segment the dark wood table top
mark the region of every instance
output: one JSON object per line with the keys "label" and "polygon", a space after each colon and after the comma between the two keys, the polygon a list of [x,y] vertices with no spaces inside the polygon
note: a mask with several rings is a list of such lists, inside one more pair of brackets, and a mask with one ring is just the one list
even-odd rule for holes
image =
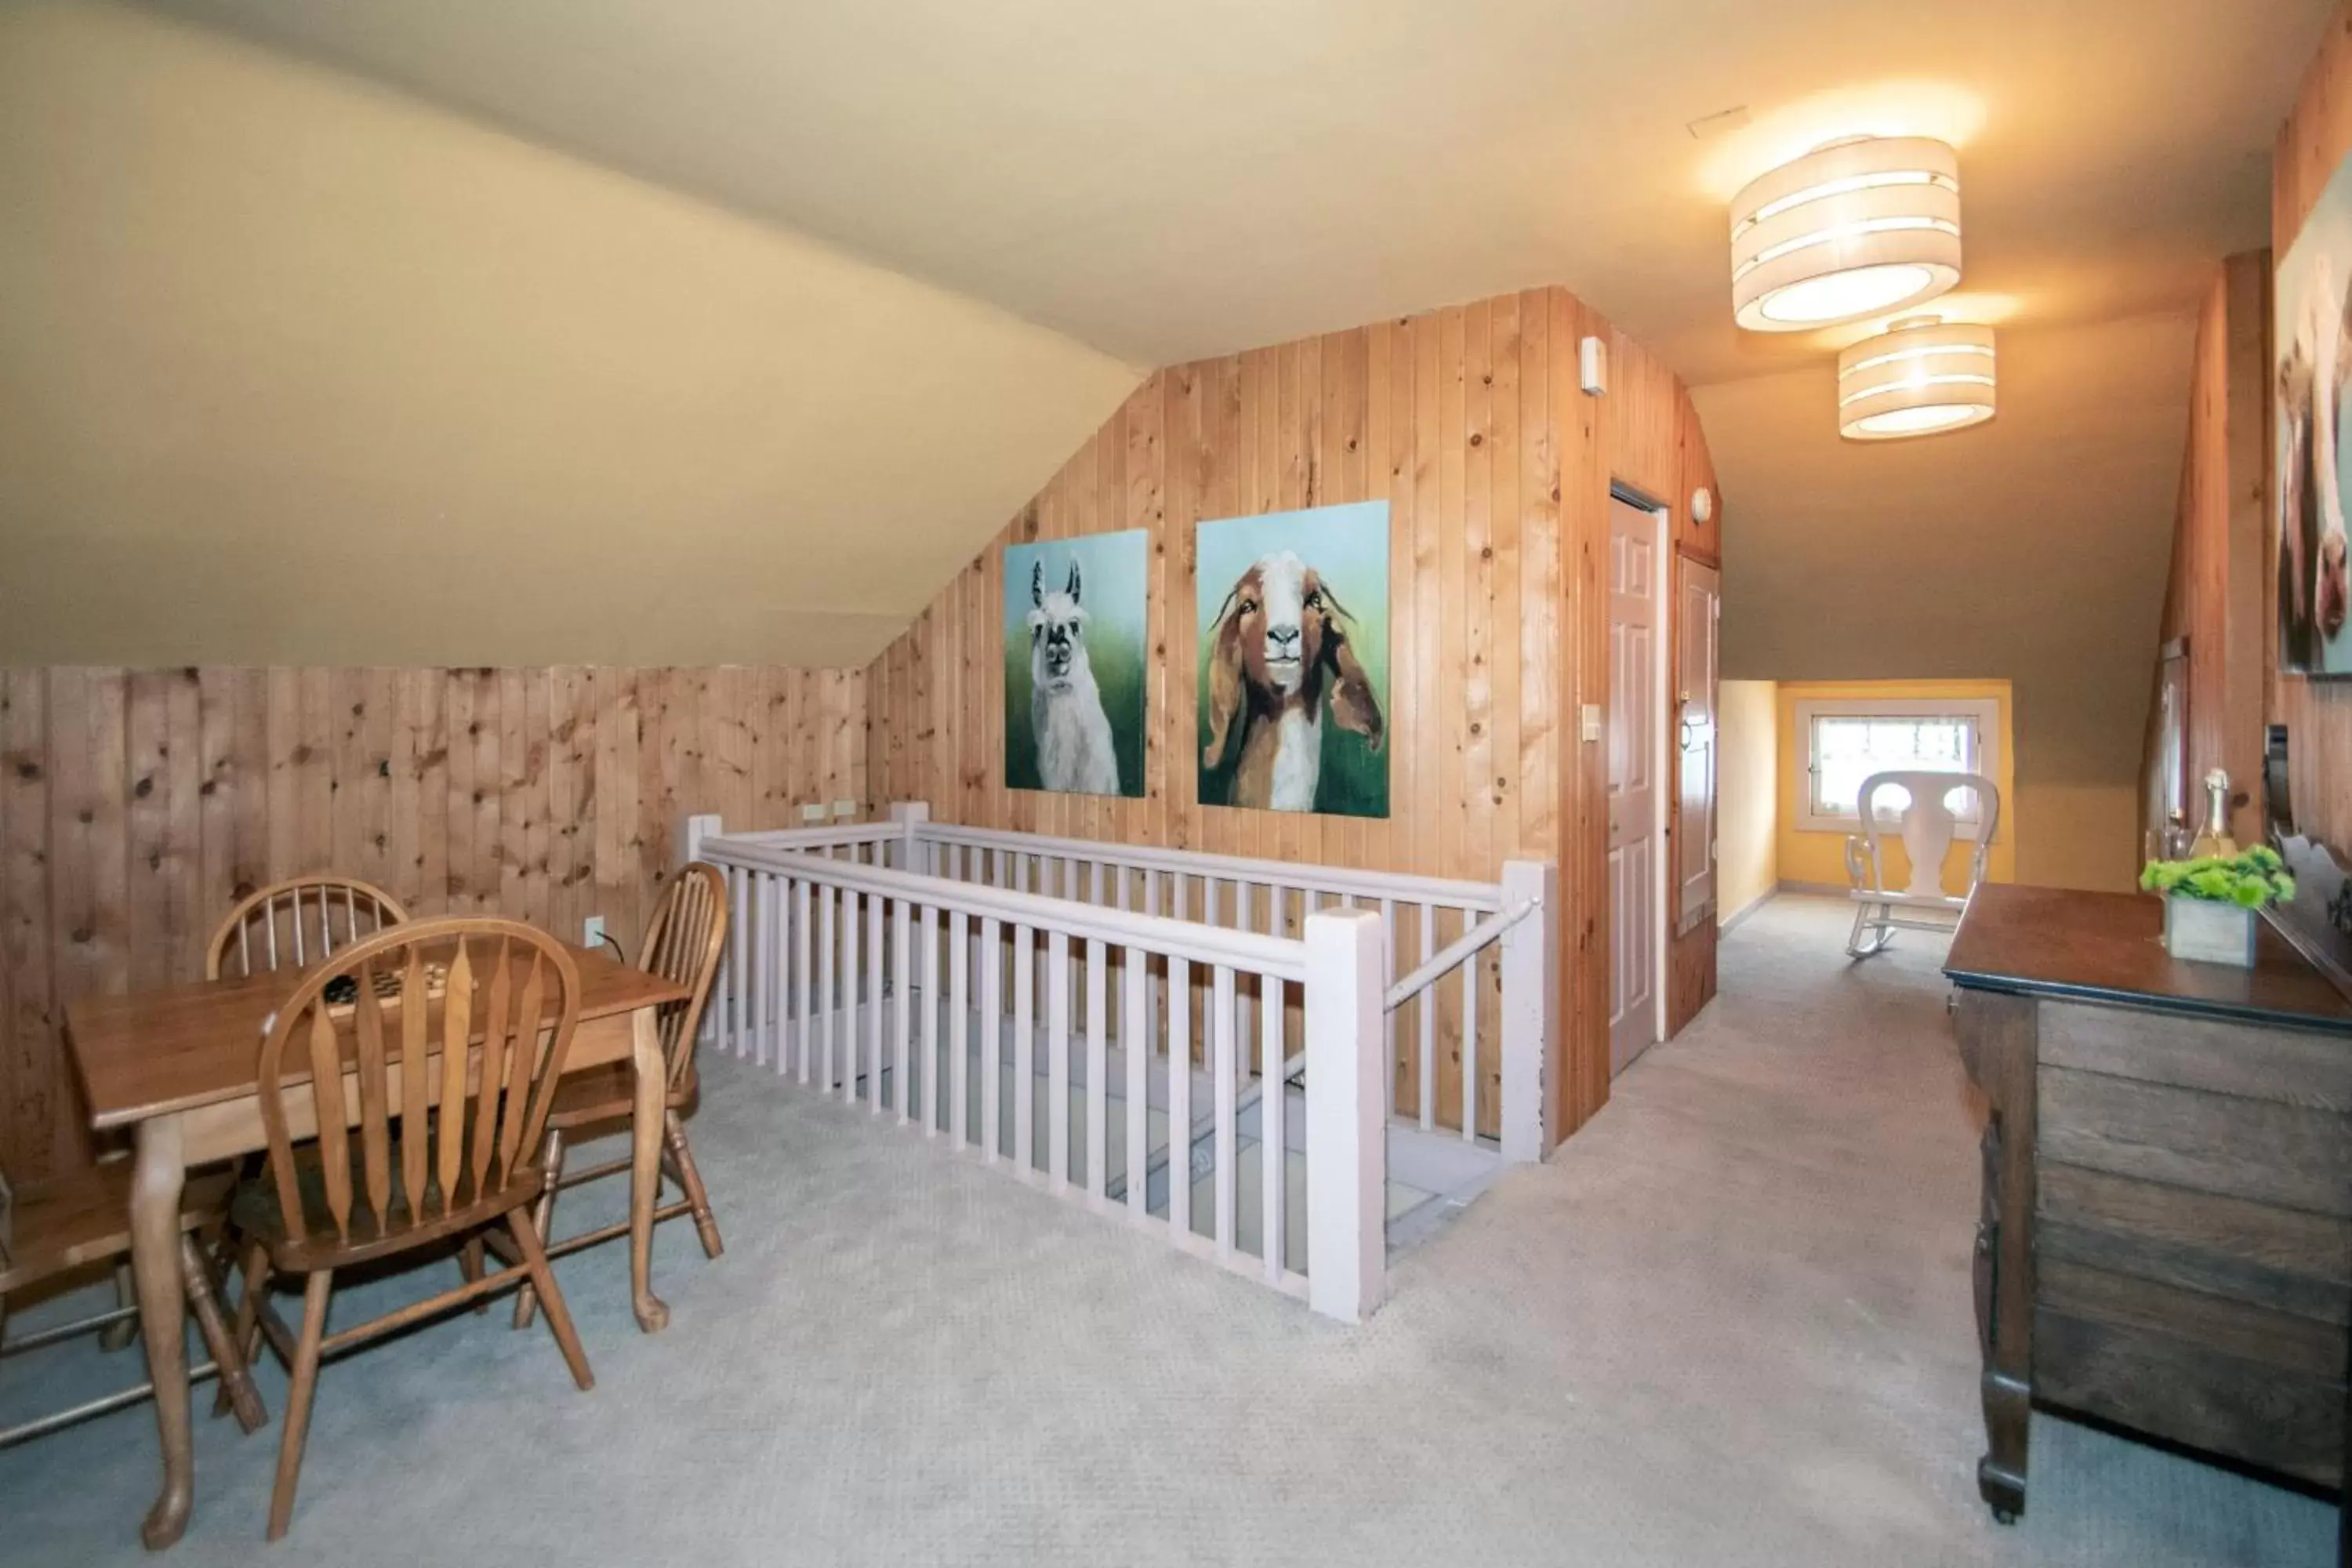
{"label": "dark wood table top", "polygon": [[[66,1028],[70,1050],[81,1076],[95,1128],[103,1130],[256,1092],[261,1024],[299,987],[305,972],[290,968],[246,977],[186,983],[120,995],[83,997],[69,1005]],[[566,944],[581,976],[581,1022],[684,998],[691,988],[617,962],[607,952]]]}
{"label": "dark wood table top", "polygon": [[2172,959],[2162,943],[2163,905],[2154,895],[2098,892],[1988,883],[1976,889],[1954,939],[1943,973],[1957,984],[1968,987],[2116,1003],[2238,1020],[2352,1035],[2352,1004],[2265,921],[2259,931],[2256,965],[2252,970]]}

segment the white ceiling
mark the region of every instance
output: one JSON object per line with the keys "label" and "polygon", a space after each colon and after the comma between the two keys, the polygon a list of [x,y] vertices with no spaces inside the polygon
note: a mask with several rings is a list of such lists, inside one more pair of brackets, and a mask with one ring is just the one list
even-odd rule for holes
{"label": "white ceiling", "polygon": [[[2180,306],[2215,257],[2263,241],[2268,143],[2331,0],[164,0],[167,7],[345,65],[567,149],[813,234],[1147,364],[1231,351],[1538,282],[1566,282],[1698,384],[1785,366],[1810,346],[1738,335],[1728,323],[1724,200],[1743,179],[1822,138],[1860,131],[1933,132],[1962,143],[1969,289],[1990,314],[2043,326]],[[1751,111],[1746,129],[1700,142],[1685,124],[1737,105]]]}

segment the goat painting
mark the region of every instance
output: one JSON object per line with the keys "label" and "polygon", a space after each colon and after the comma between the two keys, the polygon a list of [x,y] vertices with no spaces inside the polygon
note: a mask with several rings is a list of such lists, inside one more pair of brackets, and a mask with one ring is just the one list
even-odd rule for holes
{"label": "goat painting", "polygon": [[1144,531],[1007,547],[1006,556],[1006,769],[1010,786],[1067,793],[1140,795],[1143,740]]}
{"label": "goat painting", "polygon": [[1385,719],[1388,516],[1384,502],[1201,524],[1197,542],[1202,609],[1215,605],[1202,625],[1201,800],[1266,810],[1381,816],[1388,815]]}
{"label": "goat painting", "polygon": [[2338,438],[2341,407],[2352,392],[2352,159],[2338,167],[2275,275],[2274,331],[2277,459],[2279,668],[2322,677],[2352,675],[2352,549],[2347,549],[2347,460],[2352,454]]}

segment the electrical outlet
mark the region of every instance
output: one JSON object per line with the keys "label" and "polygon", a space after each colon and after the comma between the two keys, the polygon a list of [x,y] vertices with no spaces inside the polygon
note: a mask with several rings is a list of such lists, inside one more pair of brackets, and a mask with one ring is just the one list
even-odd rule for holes
{"label": "electrical outlet", "polygon": [[594,948],[602,944],[605,937],[606,924],[605,918],[601,915],[589,915],[583,922],[583,946]]}
{"label": "electrical outlet", "polygon": [[858,805],[855,800],[840,799],[833,802],[832,810],[835,817],[840,819],[853,818],[857,815]]}
{"label": "electrical outlet", "polygon": [[800,814],[803,820],[809,823],[821,823],[826,820],[827,815],[826,807],[821,804],[808,804],[800,807]]}

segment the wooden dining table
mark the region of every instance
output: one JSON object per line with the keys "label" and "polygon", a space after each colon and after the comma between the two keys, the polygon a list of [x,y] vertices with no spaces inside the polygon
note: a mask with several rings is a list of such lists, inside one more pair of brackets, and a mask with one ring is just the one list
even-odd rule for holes
{"label": "wooden dining table", "polygon": [[[76,1001],[67,1009],[67,1038],[97,1131],[131,1130],[136,1149],[130,1215],[136,1293],[152,1383],[163,1469],[163,1488],[142,1528],[150,1549],[169,1547],[185,1530],[194,1500],[190,1388],[185,1345],[186,1299],[180,1261],[178,1215],[188,1172],[266,1148],[257,1078],[264,1022],[293,994],[304,972],[291,969]],[[667,1310],[650,1289],[650,1256],[664,1122],[665,1067],[656,1024],[657,1009],[691,994],[685,985],[622,963],[602,952],[572,947],[583,987],[579,1020],[564,1066],[566,1075],[630,1060],[634,1069],[630,1215],[631,1289],[636,1322],[648,1333],[667,1326]],[[347,1078],[347,1102],[359,1105],[355,1065]]]}

